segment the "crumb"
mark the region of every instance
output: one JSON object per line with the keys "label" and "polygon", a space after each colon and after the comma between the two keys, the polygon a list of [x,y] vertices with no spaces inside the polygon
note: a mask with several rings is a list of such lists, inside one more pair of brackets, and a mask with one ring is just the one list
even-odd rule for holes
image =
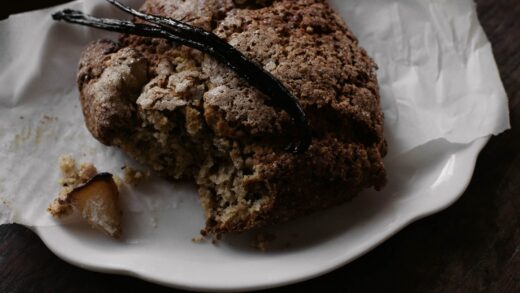
{"label": "crumb", "polygon": [[[68,203],[63,198],[57,198],[48,206],[47,211],[52,214],[53,217],[58,218],[68,215],[72,213],[72,206]],[[61,197],[61,193],[60,192],[60,197]]]}
{"label": "crumb", "polygon": [[205,241],[206,240],[205,237],[201,236],[195,236],[197,237],[193,237],[192,240],[193,243],[201,243]]}
{"label": "crumb", "polygon": [[60,169],[62,174],[62,178],[60,178],[59,183],[63,186],[65,187],[70,186],[77,185],[81,182],[78,181],[79,178],[75,160],[69,155],[61,155],[59,158],[59,167]]}
{"label": "crumb", "polygon": [[19,119],[23,120],[24,118],[24,116],[19,116]]}
{"label": "crumb", "polygon": [[76,166],[76,162],[71,155],[61,155],[59,158],[59,167],[63,176],[59,179],[59,183],[62,187],[57,198],[49,205],[47,210],[55,217],[58,218],[68,215],[72,213],[72,207],[67,200],[67,196],[74,188],[82,183],[79,174],[78,170]]}
{"label": "crumb", "polygon": [[273,234],[267,233],[258,233],[253,237],[252,242],[252,246],[256,249],[260,251],[264,252],[268,251],[272,243],[276,238],[277,237]]}
{"label": "crumb", "polygon": [[59,166],[62,173],[62,177],[59,181],[60,184],[65,187],[75,187],[86,182],[98,173],[96,167],[91,163],[82,163],[78,169],[76,165],[76,161],[69,155],[62,155],[59,159]]}
{"label": "crumb", "polygon": [[62,187],[56,199],[51,202],[47,209],[55,218],[60,218],[68,215],[73,212],[73,207],[67,199],[68,195],[78,186],[85,183],[97,174],[97,169],[92,163],[82,163],[78,170],[75,159],[70,155],[61,155],[59,158],[59,167],[63,176],[59,179],[59,183]]}
{"label": "crumb", "polygon": [[98,172],[95,166],[91,163],[82,163],[80,166],[78,173],[79,178],[82,183],[83,181],[83,183],[87,181],[91,178],[95,176]]}
{"label": "crumb", "polygon": [[124,182],[130,185],[135,186],[140,183],[144,179],[149,176],[149,173],[134,169],[134,168],[128,166],[124,166],[123,168],[122,166],[123,172],[123,178]]}
{"label": "crumb", "polygon": [[56,117],[45,115],[44,115],[40,121],[41,124],[43,124],[57,121],[59,119]]}

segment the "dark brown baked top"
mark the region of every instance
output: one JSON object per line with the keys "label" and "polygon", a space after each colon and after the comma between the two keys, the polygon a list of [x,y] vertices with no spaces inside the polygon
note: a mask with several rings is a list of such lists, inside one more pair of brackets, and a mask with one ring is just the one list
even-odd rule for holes
{"label": "dark brown baked top", "polygon": [[123,35],[118,42],[99,41],[89,45],[81,60],[78,81],[87,126],[94,136],[103,143],[120,147],[132,156],[172,178],[194,177],[198,185],[202,203],[206,210],[209,232],[239,231],[273,222],[277,222],[348,200],[362,189],[370,187],[381,188],[387,180],[382,159],[386,152],[375,65],[342,20],[324,1],[312,0],[248,1],[214,0],[147,0],[141,9],[147,13],[175,18],[214,32],[279,79],[298,99],[309,118],[313,134],[312,144],[305,154],[297,155],[284,151],[284,147],[294,133],[292,122],[284,111],[273,106],[268,97],[251,87],[233,71],[201,52],[163,40]]}

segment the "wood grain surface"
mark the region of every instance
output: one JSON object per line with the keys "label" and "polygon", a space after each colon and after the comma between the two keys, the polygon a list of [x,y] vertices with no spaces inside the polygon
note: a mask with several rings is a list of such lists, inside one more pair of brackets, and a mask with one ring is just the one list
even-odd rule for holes
{"label": "wood grain surface", "polygon": [[[313,280],[287,287],[269,290],[275,292],[310,289],[328,292],[520,292],[520,0],[476,0],[480,19],[493,45],[495,55],[510,102],[512,130],[492,139],[480,155],[472,181],[461,199],[445,211],[414,223],[363,257],[331,273]],[[129,277],[95,273],[72,266],[59,259],[50,252],[33,232],[19,225],[2,225],[0,229],[0,292],[133,292],[138,291],[179,292]],[[65,0],[45,0],[35,1],[19,0],[10,2],[9,8],[0,12],[0,17],[13,13],[48,6]]]}

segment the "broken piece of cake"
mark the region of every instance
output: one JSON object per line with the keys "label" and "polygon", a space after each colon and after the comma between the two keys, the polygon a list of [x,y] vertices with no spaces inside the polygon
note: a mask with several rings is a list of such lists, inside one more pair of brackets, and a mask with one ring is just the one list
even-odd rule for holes
{"label": "broken piece of cake", "polygon": [[110,173],[98,173],[96,168],[92,164],[88,163],[81,164],[77,170],[75,160],[69,155],[60,157],[60,166],[63,176],[60,180],[62,188],[58,197],[49,205],[48,210],[54,217],[59,218],[70,214],[76,210],[92,227],[102,231],[114,238],[120,238],[122,229],[121,226],[121,217],[122,213],[118,203],[119,191]]}
{"label": "broken piece of cake", "polygon": [[382,159],[386,153],[386,144],[383,134],[383,123],[375,64],[340,17],[330,8],[326,1],[310,0],[243,1],[221,0],[146,0],[140,11],[182,21],[220,37],[259,67],[273,76],[296,98],[296,102],[306,116],[312,137],[309,146],[299,153],[288,151],[287,147],[299,134],[301,127],[295,122],[294,113],[280,105],[279,97],[266,95],[269,90],[251,86],[254,81],[249,80],[216,57],[168,39],[123,34],[118,41],[100,40],[90,44],[81,57],[77,79],[86,125],[94,137],[106,145],[119,147],[130,156],[170,179],[193,179],[197,184],[207,223],[202,233],[213,234],[239,232],[273,223],[283,222],[299,216],[346,202],[366,188],[382,189],[387,179]]}

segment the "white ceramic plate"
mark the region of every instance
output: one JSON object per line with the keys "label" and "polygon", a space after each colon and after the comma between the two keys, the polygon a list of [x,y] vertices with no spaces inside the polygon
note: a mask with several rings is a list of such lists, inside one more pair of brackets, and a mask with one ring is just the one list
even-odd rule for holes
{"label": "white ceramic plate", "polygon": [[[203,215],[195,196],[187,192],[180,192],[177,207],[169,212],[157,213],[152,217],[141,214],[125,214],[125,240],[114,241],[80,223],[65,226],[39,227],[33,229],[54,253],[68,262],[84,268],[97,271],[130,275],[163,285],[193,290],[230,291],[260,289],[284,285],[301,281],[326,273],[347,263],[367,252],[413,221],[447,207],[459,198],[470,181],[478,154],[489,138],[482,138],[469,145],[457,145],[438,140],[427,144],[399,157],[386,161],[389,177],[389,183],[382,193],[366,192],[348,204],[266,230],[278,236],[268,252],[260,252],[251,247],[251,239],[256,232],[226,238],[216,246],[210,243],[194,244],[191,240],[203,225]],[[173,189],[182,189],[191,187],[176,184]]]}

